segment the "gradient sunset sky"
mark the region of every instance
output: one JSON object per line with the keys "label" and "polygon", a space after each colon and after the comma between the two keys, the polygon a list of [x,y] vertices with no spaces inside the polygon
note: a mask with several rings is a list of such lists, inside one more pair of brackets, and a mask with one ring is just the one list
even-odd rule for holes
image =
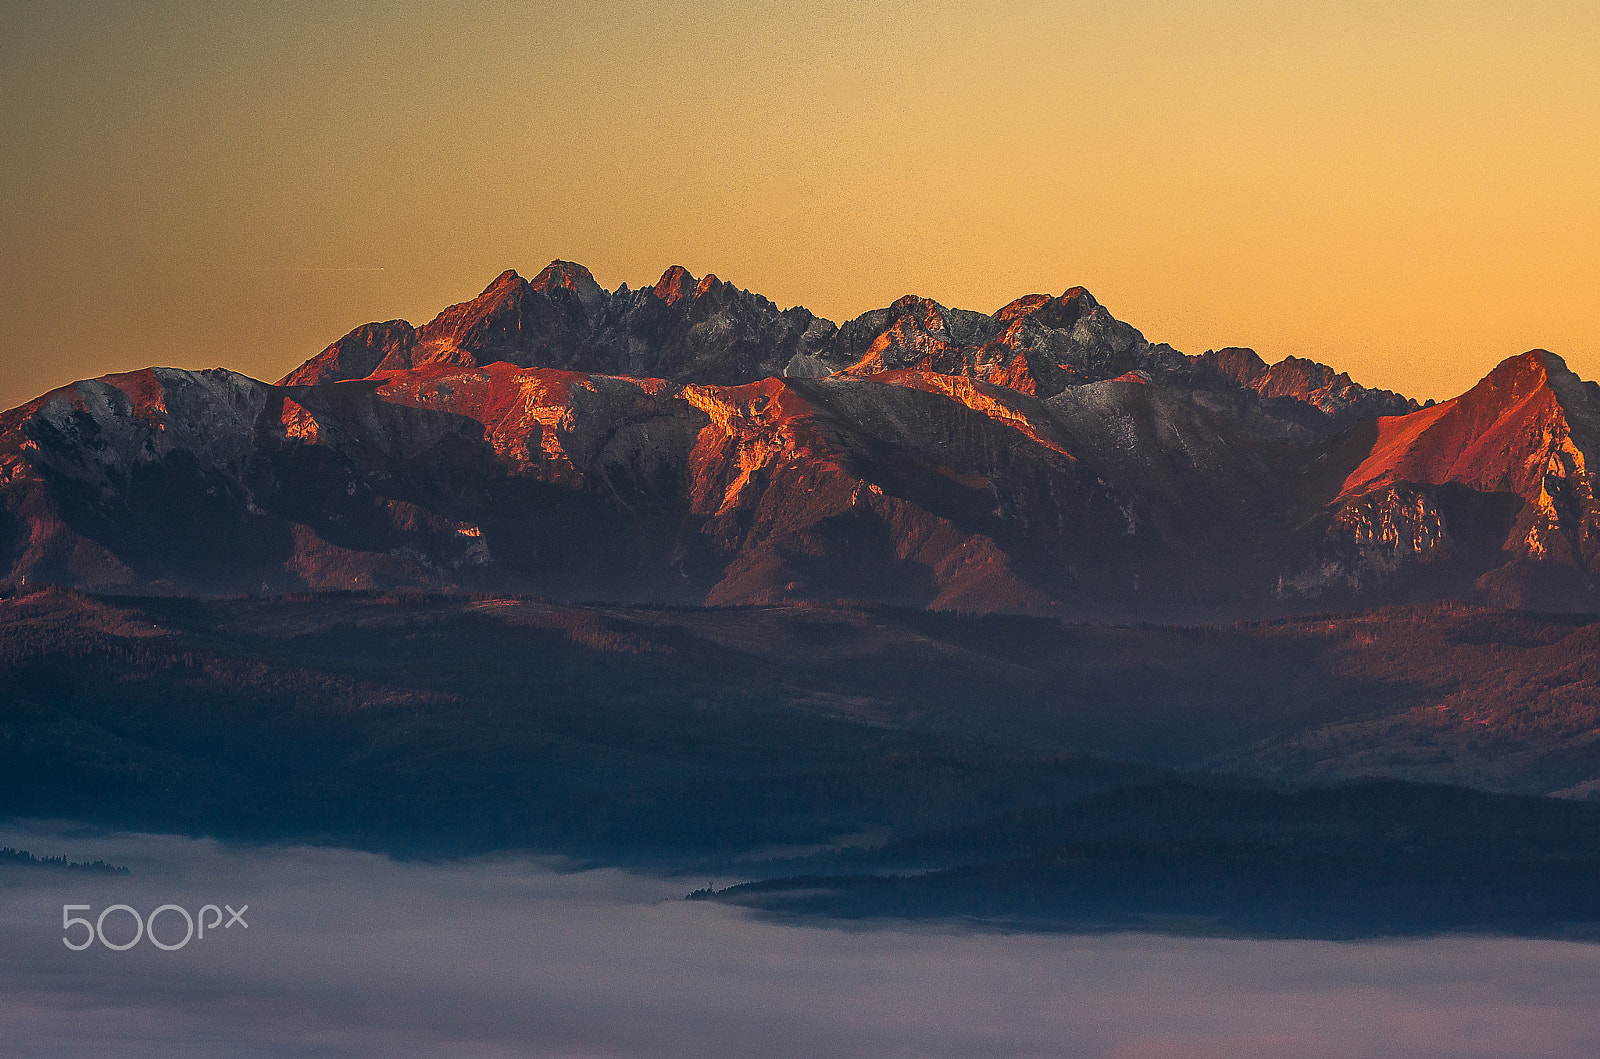
{"label": "gradient sunset sky", "polygon": [[841,321],[912,291],[954,306],[992,311],[1020,294],[1085,285],[1120,318],[1186,352],[1249,344],[1269,359],[1307,355],[1417,397],[1452,397],[1508,355],[1546,346],[1588,379],[1600,377],[1600,13],[1595,0],[1212,0],[952,3],[679,2],[231,2],[0,0],[0,408],[74,379],[155,364],[229,367],[271,381],[357,324],[401,316],[419,324],[512,267],[530,277],[555,256],[586,263],[604,286],[649,284],[672,262]]}

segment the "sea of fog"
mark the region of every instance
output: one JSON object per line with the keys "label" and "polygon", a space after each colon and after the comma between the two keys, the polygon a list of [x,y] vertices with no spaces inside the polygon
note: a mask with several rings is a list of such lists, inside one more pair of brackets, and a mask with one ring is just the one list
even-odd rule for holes
{"label": "sea of fog", "polygon": [[[1142,935],[1067,936],[993,932],[953,926],[815,926],[768,922],[737,909],[680,899],[707,879],[665,880],[613,871],[564,872],[556,862],[506,857],[442,863],[404,862],[336,848],[244,848],[168,836],[84,834],[61,826],[0,827],[0,846],[127,865],[125,876],[0,866],[0,1053],[9,1056],[1062,1056],[1126,1057],[1593,1056],[1600,1051],[1600,946],[1542,941],[1460,938],[1355,944],[1221,940]],[[144,939],[120,952],[96,940],[75,952],[92,927],[63,928],[63,904],[91,906],[68,914],[95,920],[108,906],[124,903],[144,917],[161,905],[176,905],[209,924],[229,906],[243,918],[166,952]],[[101,922],[105,942],[124,946],[136,935],[132,916],[118,909]],[[175,947],[185,936],[186,920],[171,908],[155,918],[156,939]]]}

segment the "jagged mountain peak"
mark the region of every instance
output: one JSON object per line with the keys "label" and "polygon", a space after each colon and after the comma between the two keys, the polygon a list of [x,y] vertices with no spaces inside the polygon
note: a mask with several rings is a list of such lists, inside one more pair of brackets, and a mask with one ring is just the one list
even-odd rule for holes
{"label": "jagged mountain peak", "polygon": [[606,295],[604,291],[587,268],[580,264],[555,258],[540,272],[530,284],[532,289],[548,294],[560,290],[570,292],[591,309],[596,308]]}
{"label": "jagged mountain peak", "polygon": [[1546,382],[1555,393],[1569,419],[1587,440],[1593,438],[1596,443],[1596,452],[1600,455],[1600,384],[1582,379],[1570,369],[1563,358],[1549,350],[1537,349],[1511,359],[1536,363],[1543,371]]}
{"label": "jagged mountain peak", "polygon": [[1352,582],[1386,576],[1402,563],[1499,562],[1477,581],[1475,588],[1503,605],[1573,605],[1595,589],[1594,572],[1600,571],[1600,504],[1596,501],[1590,468],[1600,457],[1600,388],[1578,379],[1560,358],[1542,349],[1506,359],[1464,395],[1413,412],[1359,423],[1337,440],[1336,449],[1350,453],[1354,464],[1338,488],[1329,540],[1339,555],[1321,560],[1301,581],[1320,587],[1331,572]]}
{"label": "jagged mountain peak", "polygon": [[1031,321],[1042,326],[1060,330],[1070,330],[1083,318],[1104,308],[1084,287],[1076,286],[1066,291],[1058,298],[1047,301],[1036,308],[1028,317]]}
{"label": "jagged mountain peak", "polygon": [[1008,323],[1028,315],[1052,300],[1052,296],[1045,294],[1030,294],[1016,299],[1000,309],[994,314],[997,320]]}
{"label": "jagged mountain peak", "polygon": [[501,273],[476,299],[449,307],[418,332],[419,344],[425,347],[425,356],[415,363],[390,363],[385,367],[412,367],[421,362],[444,361],[466,365],[481,362],[481,358],[510,359],[507,353],[521,346],[524,332],[523,321],[532,299],[540,296],[514,269]]}
{"label": "jagged mountain peak", "polygon": [[739,384],[770,376],[815,378],[838,372],[854,375],[909,369],[964,375],[1045,398],[1068,386],[1112,378],[1137,369],[1176,386],[1240,390],[1295,403],[1264,406],[1256,421],[1272,433],[1323,435],[1364,417],[1402,413],[1417,406],[1397,394],[1364,388],[1329,367],[1291,357],[1269,368],[1249,350],[1225,350],[1191,359],[1145,339],[1136,329],[1117,319],[1081,285],[1059,295],[1029,294],[990,314],[948,307],[931,298],[911,293],[838,327],[798,306],[781,312],[768,300],[708,274],[700,278],[674,264],[651,287],[606,292],[582,264],[556,258],[529,283],[512,268],[500,274],[477,298],[450,307],[420,330],[398,321],[358,328],[285,378],[295,384],[324,383],[434,364],[481,366],[495,361],[612,374],[655,376],[679,382]]}
{"label": "jagged mountain peak", "polygon": [[1246,387],[1254,388],[1256,384],[1269,371],[1269,365],[1254,349],[1246,347],[1226,347],[1216,350],[1208,350],[1199,355],[1199,360],[1210,365],[1223,374],[1234,379]]}
{"label": "jagged mountain peak", "polygon": [[895,300],[888,309],[897,326],[910,325],[931,333],[940,333],[946,330],[950,322],[951,310],[933,299],[918,295],[908,294]]}
{"label": "jagged mountain peak", "polygon": [[518,296],[528,289],[529,285],[515,269],[507,269],[500,274],[474,299],[464,305],[475,305],[496,304]]}
{"label": "jagged mountain peak", "polygon": [[415,342],[416,329],[406,321],[397,319],[385,322],[364,324],[354,329],[279,381],[279,385],[312,385],[367,377],[392,355],[400,355]]}
{"label": "jagged mountain peak", "polygon": [[1559,449],[1564,443],[1560,435],[1565,431],[1565,443],[1578,466],[1565,469],[1564,474],[1581,468],[1587,474],[1584,458],[1600,461],[1600,385],[1579,378],[1559,355],[1544,349],[1535,349],[1503,361],[1477,386],[1457,400],[1490,407],[1499,406],[1507,411],[1546,409],[1550,421],[1544,427],[1551,445]]}
{"label": "jagged mountain peak", "polygon": [[[745,602],[856,597],[950,606],[1128,615],[1258,613],[1412,595],[1564,601],[1567,596],[1525,595],[1550,582],[1585,606],[1600,598],[1600,515],[1587,470],[1600,452],[1600,392],[1542,349],[1505,361],[1469,393],[1441,405],[1326,432],[1276,433],[1258,421],[1289,400],[1201,379],[1201,367],[1096,309],[1069,332],[1034,326],[1030,335],[969,341],[1001,320],[953,309],[947,339],[912,325],[938,303],[916,298],[870,314],[859,335],[895,333],[870,376],[770,378],[771,357],[827,344],[830,328],[722,283],[717,296],[669,307],[650,290],[611,295],[589,316],[564,285],[547,292],[502,276],[497,293],[441,315],[471,324],[457,348],[397,321],[355,329],[322,366],[391,355],[361,386],[301,377],[278,389],[224,374],[154,370],[74,384],[0,419],[0,576],[151,590],[251,591],[260,585],[451,585],[684,601]],[[1254,353],[1239,349],[1210,357],[1269,379]],[[1285,370],[1346,387],[1342,374],[1294,359]],[[1050,368],[1078,374],[1051,393],[1027,392]],[[709,368],[746,384],[700,383]]]}
{"label": "jagged mountain peak", "polygon": [[1226,347],[1187,358],[1200,372],[1242,387],[1268,400],[1286,399],[1321,413],[1329,427],[1341,428],[1359,420],[1407,414],[1420,408],[1418,402],[1392,391],[1366,387],[1354,382],[1348,374],[1315,361],[1290,355],[1269,366],[1254,350],[1244,347]]}
{"label": "jagged mountain peak", "polygon": [[531,289],[530,285],[513,269],[506,269],[474,299],[448,307],[423,329],[437,334],[447,330],[457,331],[494,315],[514,312]]}
{"label": "jagged mountain peak", "polygon": [[723,290],[725,288],[732,288],[732,285],[722,280],[713,273],[709,273],[698,281],[695,287],[693,297],[699,298],[711,293]]}
{"label": "jagged mountain peak", "polygon": [[1573,374],[1561,357],[1545,349],[1534,349],[1501,361],[1478,385],[1505,397],[1514,399],[1540,387],[1550,385],[1554,379]]}
{"label": "jagged mountain peak", "polygon": [[891,312],[897,316],[909,313],[925,313],[931,311],[944,312],[946,307],[933,299],[918,294],[906,294],[896,299],[889,307]]}
{"label": "jagged mountain peak", "polygon": [[1459,480],[1487,490],[1506,490],[1526,495],[1536,491],[1545,469],[1541,458],[1529,459],[1527,446],[1535,442],[1542,451],[1561,442],[1552,435],[1566,432],[1566,409],[1551,380],[1554,374],[1570,375],[1561,359],[1541,349],[1505,359],[1465,394],[1407,415],[1380,419],[1369,428],[1375,436],[1365,460],[1347,477],[1342,493],[1350,497],[1402,482],[1436,484]]}
{"label": "jagged mountain peak", "polygon": [[1010,324],[1026,319],[1038,325],[1055,329],[1071,329],[1079,318],[1102,307],[1086,289],[1076,285],[1058,297],[1045,294],[1030,294],[1012,301],[994,314],[994,318],[1004,324]]}
{"label": "jagged mountain peak", "polygon": [[699,281],[683,266],[674,264],[668,268],[650,289],[656,297],[670,306],[687,297],[693,296],[696,292]]}

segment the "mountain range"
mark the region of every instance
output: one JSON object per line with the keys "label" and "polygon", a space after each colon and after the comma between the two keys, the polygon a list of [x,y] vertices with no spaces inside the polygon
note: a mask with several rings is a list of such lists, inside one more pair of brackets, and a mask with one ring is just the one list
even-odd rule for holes
{"label": "mountain range", "polygon": [[1113,620],[1212,620],[1448,598],[1543,609],[1593,609],[1600,520],[1586,462],[1600,451],[1600,390],[1543,349],[1506,359],[1466,395],[1428,406],[1297,357],[1269,365],[1248,348],[1184,355],[1116,319],[1083,288],[1022,297],[988,315],[909,296],[840,325],[675,266],[651,287],[605,291],[583,266],[557,260],[529,282],[512,271],[420,328],[397,320],[360,326],[272,385],[230,371],[154,368],[74,383],[0,415],[0,584],[49,582],[100,591],[208,595],[338,588],[423,588],[666,604],[749,604],[849,600],[978,612],[1016,611]]}
{"label": "mountain range", "polygon": [[1600,726],[1598,512],[1587,465],[1600,451],[1600,390],[1542,349],[1506,359],[1460,398],[1424,405],[1313,362],[1228,348],[1190,356],[1147,340],[1081,288],[1022,297],[988,315],[909,296],[840,325],[675,266],[649,288],[604,290],[584,267],[557,260],[529,282],[512,271],[420,328],[399,320],[362,325],[272,384],[229,371],[153,368],[73,383],[0,415],[0,815],[258,841],[331,843],[430,856],[517,849],[743,882],[693,893],[782,915],[956,917],[1051,929],[1150,929],[1334,938],[1462,930],[1593,937],[1600,929]]}

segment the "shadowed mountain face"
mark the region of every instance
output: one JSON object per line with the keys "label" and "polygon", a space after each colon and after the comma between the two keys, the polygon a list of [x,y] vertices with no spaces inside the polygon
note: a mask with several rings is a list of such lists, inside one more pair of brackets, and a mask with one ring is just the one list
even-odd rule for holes
{"label": "shadowed mountain face", "polygon": [[1372,602],[1455,597],[1554,607],[1593,607],[1597,517],[1586,464],[1600,442],[1600,396],[1549,352],[1513,357],[1464,397],[1428,408],[1295,358],[1269,367],[1247,349],[1188,356],[1150,343],[1080,289],[1021,298],[990,316],[909,297],[840,326],[675,267],[642,291],[605,291],[582,266],[556,261],[529,283],[512,272],[419,329],[400,321],[362,326],[273,386],[225,371],[153,369],[73,384],[0,416],[0,578],[174,593],[410,586],[537,592],[568,598],[717,604],[852,599],[971,611],[1032,611],[1110,618],[1240,617]]}

